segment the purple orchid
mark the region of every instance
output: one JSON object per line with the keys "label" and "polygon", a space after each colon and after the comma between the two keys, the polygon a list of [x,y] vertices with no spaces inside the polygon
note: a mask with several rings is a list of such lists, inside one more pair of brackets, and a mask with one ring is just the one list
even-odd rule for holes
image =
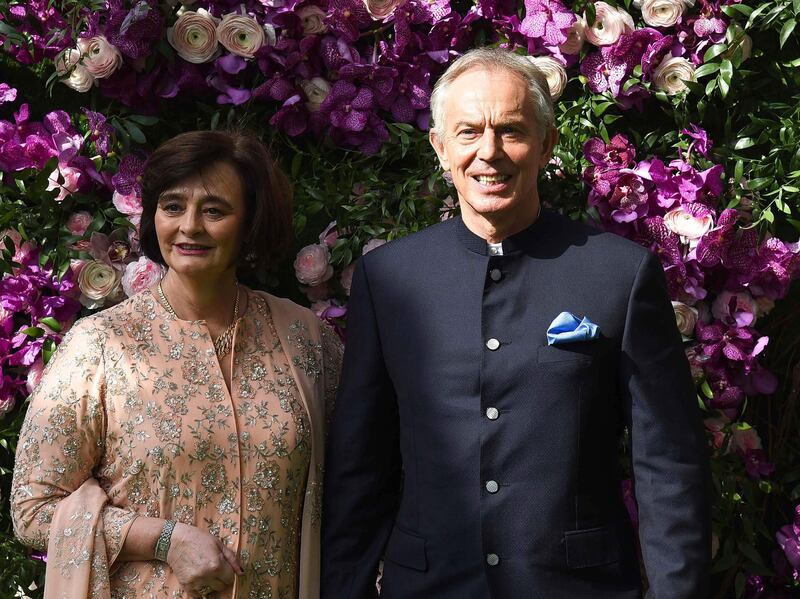
{"label": "purple orchid", "polygon": [[109,0],[106,24],[104,33],[109,42],[119,49],[122,53],[132,59],[138,59],[146,57],[162,36],[163,25],[161,11],[157,4],[152,4],[145,0],[140,0],[131,8],[127,8],[121,0]]}
{"label": "purple orchid", "polygon": [[576,20],[576,15],[558,0],[526,0],[525,4],[526,14],[519,27],[519,32],[530,38],[540,38],[546,46],[556,47],[567,40],[569,29]]}
{"label": "purple orchid", "polygon": [[353,132],[363,131],[374,107],[374,94],[369,87],[358,87],[351,82],[339,80],[335,83],[320,108],[321,112],[328,115],[333,126],[344,131]]}
{"label": "purple orchid", "polygon": [[144,161],[138,156],[134,154],[128,154],[121,159],[117,172],[112,178],[112,183],[116,191],[123,195],[129,195],[134,194],[141,197],[141,178],[144,168]]}
{"label": "purple orchid", "polygon": [[643,182],[636,174],[626,173],[619,177],[608,201],[611,211],[610,215],[613,220],[619,223],[629,223],[648,215],[648,195]]}
{"label": "purple orchid", "polygon": [[95,144],[95,148],[100,155],[106,157],[110,149],[114,128],[107,122],[106,118],[103,114],[84,108],[83,110],[88,122],[89,132],[89,137]]}
{"label": "purple orchid", "polygon": [[776,535],[776,539],[778,544],[782,550],[788,563],[796,572],[800,570],[800,503],[795,509],[793,524],[788,524],[780,528]]}
{"label": "purple orchid", "polygon": [[690,123],[691,130],[685,128],[681,130],[681,134],[685,135],[692,139],[692,141],[687,152],[690,155],[692,150],[696,150],[703,157],[710,160],[708,152],[713,144],[712,140],[708,138],[706,131],[694,123]]}
{"label": "purple orchid", "polygon": [[747,449],[742,456],[745,463],[746,471],[749,477],[755,480],[760,480],[769,476],[775,472],[775,466],[767,460],[766,452],[762,449]]}

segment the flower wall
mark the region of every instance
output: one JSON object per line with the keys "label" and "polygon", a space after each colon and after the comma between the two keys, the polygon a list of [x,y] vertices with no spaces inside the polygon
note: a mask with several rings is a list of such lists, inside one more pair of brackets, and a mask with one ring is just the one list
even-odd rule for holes
{"label": "flower wall", "polygon": [[[58,343],[75,318],[113,304],[153,284],[162,271],[138,253],[137,227],[141,208],[139,176],[148,152],[175,133],[196,128],[245,127],[262,134],[294,182],[296,253],[279,272],[263,273],[249,283],[307,303],[346,338],[346,315],[353,260],[381,244],[451,216],[458,210],[454,193],[426,141],[431,87],[448,63],[472,46],[501,45],[527,56],[545,73],[555,101],[560,141],[539,186],[546,205],[648,246],[662,261],[703,409],[714,471],[714,596],[792,597],[800,590],[800,415],[800,312],[797,308],[800,267],[800,46],[796,32],[800,0],[638,0],[615,3],[548,0],[202,0],[179,2],[172,0],[0,0],[0,270],[0,507],[0,587],[37,597],[41,592],[43,556],[32,555],[12,539],[7,498],[17,432],[24,416],[25,400]],[[635,499],[626,484],[625,495],[635,511]]]}

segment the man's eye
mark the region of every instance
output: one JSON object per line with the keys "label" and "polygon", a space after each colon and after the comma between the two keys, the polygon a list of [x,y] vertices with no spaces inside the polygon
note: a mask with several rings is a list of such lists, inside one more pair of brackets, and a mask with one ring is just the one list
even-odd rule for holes
{"label": "man's eye", "polygon": [[464,137],[469,138],[474,137],[477,135],[477,131],[473,129],[463,129],[458,132],[459,137]]}

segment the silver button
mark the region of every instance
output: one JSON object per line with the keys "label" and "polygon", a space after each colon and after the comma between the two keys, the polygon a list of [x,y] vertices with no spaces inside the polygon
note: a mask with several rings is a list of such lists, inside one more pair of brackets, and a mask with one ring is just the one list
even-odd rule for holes
{"label": "silver button", "polygon": [[493,407],[490,407],[486,409],[486,417],[491,420],[496,420],[499,416],[499,412],[497,408]]}
{"label": "silver button", "polygon": [[499,251],[500,251],[499,248],[493,246],[489,248],[489,253],[494,256],[498,255]]}
{"label": "silver button", "polygon": [[486,347],[490,350],[494,351],[498,349],[500,346],[500,341],[495,338],[490,338],[486,343]]}
{"label": "silver button", "polygon": [[497,282],[502,278],[502,273],[499,269],[495,268],[490,271],[489,275],[492,281]]}
{"label": "silver button", "polygon": [[493,480],[490,480],[486,482],[485,487],[488,492],[493,494],[497,492],[499,490],[499,486],[497,482]]}
{"label": "silver button", "polygon": [[495,566],[499,564],[499,559],[498,555],[491,553],[486,555],[486,560],[487,564],[491,566]]}

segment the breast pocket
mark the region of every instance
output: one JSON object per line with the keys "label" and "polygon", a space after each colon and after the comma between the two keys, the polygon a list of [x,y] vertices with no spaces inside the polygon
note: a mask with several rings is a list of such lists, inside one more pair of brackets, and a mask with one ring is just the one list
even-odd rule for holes
{"label": "breast pocket", "polygon": [[547,365],[563,363],[569,363],[578,366],[582,364],[590,364],[609,353],[612,348],[612,342],[608,337],[590,340],[554,345],[541,346],[537,350],[537,362],[541,365]]}
{"label": "breast pocket", "polygon": [[385,553],[385,559],[400,565],[419,571],[423,572],[427,570],[426,542],[424,538],[408,533],[396,527],[392,531]]}

